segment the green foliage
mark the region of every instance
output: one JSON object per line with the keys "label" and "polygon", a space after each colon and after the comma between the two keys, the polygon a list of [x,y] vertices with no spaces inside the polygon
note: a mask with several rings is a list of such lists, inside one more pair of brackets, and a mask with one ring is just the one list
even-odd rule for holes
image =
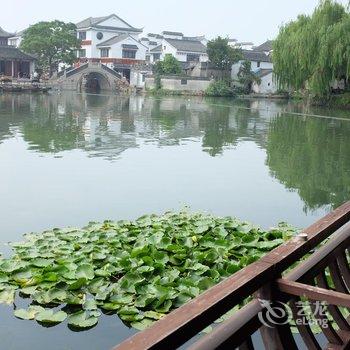
{"label": "green foliage", "polygon": [[154,79],[155,89],[157,91],[161,89],[162,89],[161,78],[160,74],[156,74]]}
{"label": "green foliage", "polygon": [[242,90],[245,94],[249,94],[251,92],[253,83],[255,82],[259,84],[260,84],[261,80],[251,69],[251,62],[249,61],[244,61],[241,66],[238,73],[239,82],[242,84]]}
{"label": "green foliage", "polygon": [[206,88],[205,95],[207,96],[214,97],[218,96],[219,97],[224,97],[231,96],[233,95],[233,91],[231,87],[230,86],[230,82],[222,79],[223,80],[216,80],[212,81],[207,89]]}
{"label": "green foliage", "polygon": [[36,55],[39,67],[49,72],[51,76],[54,71],[57,70],[59,63],[71,64],[76,60],[75,51],[81,47],[81,41],[76,36],[76,26],[72,23],[65,23],[57,20],[50,22],[40,22],[31,26],[24,32],[21,44],[21,49],[26,52]]}
{"label": "green foliage", "polygon": [[298,90],[303,89],[307,89],[315,96],[325,96],[329,95],[331,91],[330,86],[335,79],[350,78],[350,14],[343,5],[331,0],[322,0],[311,16],[301,15],[298,19],[287,24],[281,27],[279,34],[273,45],[273,52],[274,72],[277,78],[278,84],[282,88]]}
{"label": "green foliage", "polygon": [[159,75],[176,75],[181,74],[182,70],[180,62],[172,55],[170,54],[166,54],[163,61],[157,61],[154,68],[155,73]]}
{"label": "green foliage", "polygon": [[[133,222],[127,221],[92,223],[82,229],[55,229],[38,234],[28,234],[24,242],[12,244],[14,251],[13,256],[7,259],[0,260],[0,303],[12,303],[23,294],[33,303],[26,309],[17,309],[14,314],[18,318],[53,324],[62,322],[67,319],[68,325],[78,328],[90,328],[97,324],[100,313],[99,309],[116,312],[121,320],[138,329],[145,328],[171,311],[237,271],[258,259],[293,235],[295,231],[284,224],[269,231],[264,231],[248,223],[232,218],[217,218],[209,215],[181,213],[167,213],[163,216],[146,215]],[[64,311],[58,310],[59,306],[64,307]]]}
{"label": "green foliage", "polygon": [[[328,121],[320,118],[307,118],[294,117],[288,114],[283,118],[275,118],[270,125],[269,134],[266,145],[267,149],[267,163],[273,176],[290,189],[294,189],[305,203],[305,210],[315,210],[326,206],[336,208],[349,199],[350,195],[350,179],[349,175],[350,165],[350,155],[348,151],[350,143],[350,125],[349,120],[343,120],[335,118]],[[348,117],[345,111],[344,119]]]}
{"label": "green foliage", "polygon": [[207,52],[210,63],[223,72],[226,71],[230,71],[233,64],[237,62],[242,58],[242,54],[240,49],[237,49],[230,46],[227,38],[223,38],[219,36],[215,39],[209,41],[207,45]]}

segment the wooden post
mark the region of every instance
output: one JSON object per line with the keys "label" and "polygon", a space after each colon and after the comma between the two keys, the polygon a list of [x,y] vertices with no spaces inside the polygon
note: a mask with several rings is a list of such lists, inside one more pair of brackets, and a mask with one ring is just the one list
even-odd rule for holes
{"label": "wooden post", "polygon": [[[260,331],[264,344],[266,350],[282,350],[280,349],[296,350],[298,349],[293,336],[290,329],[290,326],[287,322],[286,324],[284,319],[276,319],[276,324],[269,324],[263,325],[260,329]],[[258,298],[266,301],[271,303],[271,307],[274,308],[274,301],[278,299],[274,292],[277,289],[272,287],[271,283],[270,283],[260,289],[256,294]],[[287,320],[288,316],[288,312],[282,303],[278,302],[277,306],[279,310],[285,313]],[[281,324],[277,323],[281,320]]]}

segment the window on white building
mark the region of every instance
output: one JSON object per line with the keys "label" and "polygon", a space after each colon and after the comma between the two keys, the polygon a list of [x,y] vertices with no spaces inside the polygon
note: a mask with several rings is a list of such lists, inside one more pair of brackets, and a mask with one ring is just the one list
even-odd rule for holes
{"label": "window on white building", "polygon": [[81,31],[79,32],[78,33],[78,38],[81,40],[86,40],[86,32],[85,31]]}
{"label": "window on white building", "polygon": [[81,50],[77,50],[77,57],[80,58],[85,58],[86,56],[86,49],[79,49]]}
{"label": "window on white building", "polygon": [[17,39],[10,39],[9,44],[9,45],[14,46],[18,45],[17,44]]}
{"label": "window on white building", "polygon": [[187,62],[199,62],[200,59],[200,55],[198,54],[187,54]]}
{"label": "window on white building", "polygon": [[109,49],[107,48],[104,48],[100,49],[100,56],[101,58],[105,57],[109,57]]}
{"label": "window on white building", "polygon": [[131,50],[123,49],[122,52],[122,57],[125,58],[135,59],[136,57],[136,50]]}
{"label": "window on white building", "polygon": [[156,61],[160,60],[161,54],[159,53],[154,53],[153,56],[153,60]]}
{"label": "window on white building", "polygon": [[261,62],[257,62],[257,67],[259,68],[261,66]]}

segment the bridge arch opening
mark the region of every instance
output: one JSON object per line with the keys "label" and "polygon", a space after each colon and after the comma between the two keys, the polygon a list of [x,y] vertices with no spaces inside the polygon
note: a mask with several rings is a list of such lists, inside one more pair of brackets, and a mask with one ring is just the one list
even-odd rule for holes
{"label": "bridge arch opening", "polygon": [[98,92],[102,90],[110,90],[111,88],[109,80],[102,74],[97,72],[91,72],[89,73],[84,75],[81,80],[79,85],[79,90],[82,91],[94,92]]}

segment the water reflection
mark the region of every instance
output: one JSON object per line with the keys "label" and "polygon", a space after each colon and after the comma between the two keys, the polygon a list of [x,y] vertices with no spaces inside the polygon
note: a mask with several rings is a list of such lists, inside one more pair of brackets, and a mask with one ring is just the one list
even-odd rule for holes
{"label": "water reflection", "polygon": [[[39,95],[4,95],[0,97],[0,109],[2,117],[0,123],[0,140],[13,136],[14,132],[20,132],[30,145],[29,149],[41,152],[59,153],[66,150],[77,149],[85,150],[92,156],[99,156],[109,159],[113,159],[129,148],[137,147],[141,139],[148,142],[156,141],[159,146],[180,144],[184,140],[203,138],[202,142],[203,150],[213,156],[221,154],[226,147],[231,147],[237,144],[240,139],[246,138],[255,140],[259,143],[263,141],[268,126],[258,110],[252,110],[240,109],[238,105],[214,105],[212,100],[203,100],[198,98],[184,99],[179,98],[163,99],[150,99],[140,96],[130,97],[121,97],[94,95],[75,95],[61,94],[48,97]],[[249,107],[249,102],[245,101],[242,106]]]}
{"label": "water reflection", "polygon": [[[267,164],[270,169],[271,175],[291,190],[296,190],[305,204],[305,210],[312,210],[325,206],[335,207],[350,198],[350,120],[346,120],[346,112],[314,110],[307,106],[281,102],[255,101],[234,101],[193,98],[147,98],[143,96],[123,97],[94,95],[62,94],[48,95],[0,95],[0,142],[20,134],[28,144],[28,149],[39,153],[51,153],[62,157],[62,152],[76,149],[86,152],[89,157],[101,157],[109,161],[116,160],[127,150],[137,148],[144,143],[152,143],[160,147],[179,145],[188,142],[201,142],[202,151],[213,157],[221,156],[227,149],[235,148],[242,141],[252,141],[267,154]],[[302,117],[294,113],[327,114],[341,119],[328,119],[312,117]]]}
{"label": "water reflection", "polygon": [[268,134],[267,149],[267,162],[272,174],[288,188],[297,190],[299,195],[305,203],[305,209],[316,209],[323,206],[336,207],[350,199],[350,121],[332,119],[291,117],[287,114],[283,117],[276,117],[271,121]]}

